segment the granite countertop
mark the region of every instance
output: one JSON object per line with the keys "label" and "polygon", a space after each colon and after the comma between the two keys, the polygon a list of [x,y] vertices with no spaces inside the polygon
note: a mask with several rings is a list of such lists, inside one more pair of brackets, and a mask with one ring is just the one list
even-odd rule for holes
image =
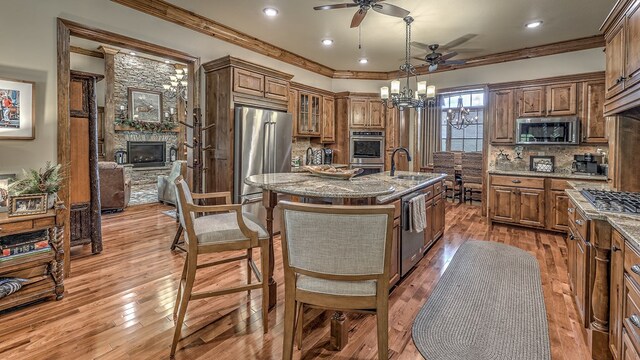
{"label": "granite countertop", "polygon": [[[444,178],[445,174],[419,173],[399,171],[393,178],[387,172],[358,177],[348,181],[314,176],[309,173],[283,173],[256,175],[245,178],[245,184],[280,193],[305,197],[328,198],[367,198],[376,197],[377,203],[387,203],[398,199],[402,196],[412,192],[426,187]],[[418,176],[420,179],[401,179],[396,175],[409,176]]]}
{"label": "granite countertop", "polygon": [[543,177],[560,178],[573,179],[586,180],[603,181],[607,181],[607,176],[603,175],[592,175],[575,173],[567,172],[554,172],[550,173],[530,171],[526,170],[501,170],[493,169],[488,171],[488,173],[498,175],[526,176],[535,177]]}
{"label": "granite countertop", "polygon": [[[636,215],[612,212],[602,211],[597,209],[581,194],[580,190],[588,187],[593,188],[592,184],[576,182],[570,182],[568,183],[575,188],[565,190],[570,199],[574,202],[581,212],[585,215],[588,220],[600,220],[607,221],[611,226],[622,234],[636,249],[640,250],[640,215]],[[609,190],[608,185],[601,188],[604,190]]]}
{"label": "granite countertop", "polygon": [[[296,167],[292,166],[291,171],[293,173],[309,172],[305,169],[305,167],[304,165]],[[350,166],[346,164],[332,164],[330,165],[336,168],[347,168]]]}

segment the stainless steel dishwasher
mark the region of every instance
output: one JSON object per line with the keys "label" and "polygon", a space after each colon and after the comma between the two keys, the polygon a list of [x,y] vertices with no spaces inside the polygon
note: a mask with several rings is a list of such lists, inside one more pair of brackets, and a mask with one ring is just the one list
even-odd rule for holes
{"label": "stainless steel dishwasher", "polygon": [[412,193],[401,198],[402,211],[401,214],[401,225],[402,229],[401,234],[401,266],[400,268],[401,276],[405,276],[422,257],[423,255],[421,251],[424,244],[424,231],[419,233],[411,231],[409,219],[410,219],[411,213],[410,201],[415,197],[423,194],[421,191]]}

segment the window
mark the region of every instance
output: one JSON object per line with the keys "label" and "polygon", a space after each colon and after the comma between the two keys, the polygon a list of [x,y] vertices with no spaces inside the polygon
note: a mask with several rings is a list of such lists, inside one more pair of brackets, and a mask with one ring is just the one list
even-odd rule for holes
{"label": "window", "polygon": [[[485,91],[480,89],[461,92],[440,95],[441,103],[440,119],[441,135],[441,151],[481,152],[483,145],[483,133],[485,98]],[[477,122],[462,129],[457,129],[451,126],[447,120],[447,112],[451,109],[455,111],[458,107],[461,98],[463,106],[469,110],[469,116],[473,117],[477,116]]]}

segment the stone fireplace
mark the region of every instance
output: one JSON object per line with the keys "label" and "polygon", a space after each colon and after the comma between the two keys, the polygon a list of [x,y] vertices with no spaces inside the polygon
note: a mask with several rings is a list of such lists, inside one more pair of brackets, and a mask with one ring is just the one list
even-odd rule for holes
{"label": "stone fireplace", "polygon": [[127,141],[127,152],[129,163],[133,165],[133,167],[161,167],[165,166],[166,158],[166,142],[158,141]]}

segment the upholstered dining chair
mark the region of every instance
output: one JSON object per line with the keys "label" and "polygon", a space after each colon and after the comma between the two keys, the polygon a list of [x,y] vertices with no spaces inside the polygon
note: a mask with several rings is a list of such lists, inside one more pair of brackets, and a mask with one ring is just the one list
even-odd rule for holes
{"label": "upholstered dining chair", "polygon": [[303,326],[302,314],[305,307],[376,314],[377,320],[378,354],[380,359],[388,359],[388,289],[394,210],[394,206],[341,206],[302,204],[283,201],[279,203],[282,216],[281,234],[285,283],[285,299],[283,359],[291,359],[293,353],[294,333]]}
{"label": "upholstered dining chair", "polygon": [[[463,199],[464,203],[468,199],[472,205],[472,203],[474,194],[482,194],[483,176],[482,171],[483,157],[481,152],[462,152],[462,168],[461,175],[462,173]],[[481,200],[481,196],[476,199]],[[469,195],[467,198],[467,192]]]}
{"label": "upholstered dining chair", "polygon": [[[245,291],[249,292],[254,289],[262,289],[262,322],[264,333],[268,332],[268,317],[269,295],[267,274],[269,267],[269,235],[261,226],[244,215],[240,204],[231,204],[231,196],[229,192],[225,192],[202,194],[192,194],[185,180],[180,175],[175,181],[177,196],[177,202],[180,223],[184,230],[186,257],[182,274],[180,280],[173,314],[175,325],[175,330],[170,355],[174,356],[180,337],[182,326],[189,301],[210,297]],[[228,263],[234,261],[246,261],[247,265],[247,284],[212,291],[192,292],[197,269]],[[203,264],[198,264],[198,255],[239,250],[246,250],[246,254]],[[215,205],[203,206],[194,204],[193,199],[211,199],[214,198],[225,198],[225,205]],[[252,258],[252,249],[259,247],[261,254],[261,272],[257,267]],[[252,273],[257,279],[258,283],[252,283]]]}

